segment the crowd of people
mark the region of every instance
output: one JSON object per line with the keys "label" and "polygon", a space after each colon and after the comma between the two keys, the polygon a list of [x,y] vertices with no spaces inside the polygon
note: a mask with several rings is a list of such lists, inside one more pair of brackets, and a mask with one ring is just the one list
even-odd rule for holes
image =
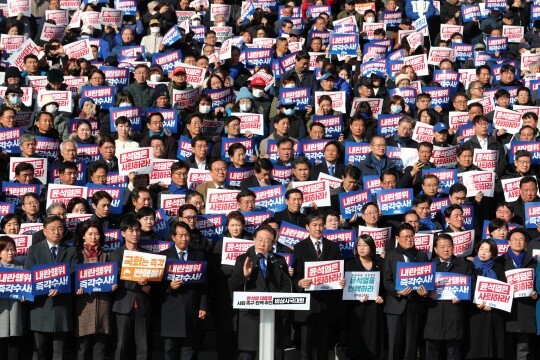
{"label": "crowd of people", "polygon": [[[537,78],[540,71],[540,4],[518,0],[480,2],[476,0],[299,1],[136,0],[70,1],[57,0],[10,0],[0,8],[2,100],[0,107],[0,177],[3,182],[0,227],[0,272],[66,262],[73,273],[77,264],[115,262],[120,272],[125,251],[158,252],[169,259],[207,262],[204,282],[118,280],[110,292],[86,292],[73,286],[70,294],[54,289],[30,299],[8,299],[0,287],[0,359],[67,359],[69,354],[80,359],[150,359],[154,348],[160,345],[166,359],[195,359],[199,351],[215,346],[218,359],[257,359],[259,310],[233,310],[233,291],[310,292],[310,311],[285,311],[276,313],[275,358],[284,358],[285,349],[298,348],[302,359],[327,359],[330,350],[341,345],[349,359],[532,359],[540,356],[537,347],[540,325],[536,287],[528,296],[515,298],[509,312],[473,300],[478,276],[506,282],[506,271],[530,268],[536,272],[540,243],[540,223],[528,209],[540,205],[537,177],[540,173]],[[342,289],[310,291],[314,280],[304,271],[310,262],[344,260],[345,271],[379,272],[381,281],[376,299],[342,300]],[[399,262],[435,262],[436,271],[471,276],[471,299],[436,300],[436,291],[420,288],[395,289]],[[204,232],[210,191],[235,190],[237,208],[224,214],[223,232]],[[165,176],[156,180],[152,173],[123,172],[120,153],[139,148],[151,148],[152,163],[168,160]],[[224,238],[252,240],[254,245],[236,258],[235,265],[223,264]],[[52,184],[94,188],[88,199],[76,196],[58,202],[50,197]],[[324,206],[308,199],[301,186],[322,179],[331,188]],[[382,206],[380,194],[393,189],[412,190],[394,213]],[[270,213],[257,191],[272,186],[282,189]],[[356,236],[349,244],[326,239],[328,232],[353,229]],[[463,180],[470,173],[487,174],[494,180],[481,188]],[[455,236],[471,230],[472,242],[465,253],[454,246]],[[291,242],[282,231],[286,227],[304,231],[307,237]],[[357,193],[356,209],[346,214],[342,197]],[[434,234],[431,248],[415,244],[415,234]],[[103,13],[105,8],[122,10],[121,17],[111,22]],[[73,43],[83,44],[83,57],[71,58]],[[119,245],[111,247],[110,230],[120,230]],[[177,198],[177,206],[164,212],[164,199]],[[21,245],[18,234],[31,235],[31,244]],[[259,223],[250,225],[246,218],[260,212]],[[436,175],[440,169],[453,170],[451,178]],[[372,234],[387,228],[383,241]],[[60,36],[50,38],[50,32],[60,26]],[[193,181],[193,173],[205,175]]]}

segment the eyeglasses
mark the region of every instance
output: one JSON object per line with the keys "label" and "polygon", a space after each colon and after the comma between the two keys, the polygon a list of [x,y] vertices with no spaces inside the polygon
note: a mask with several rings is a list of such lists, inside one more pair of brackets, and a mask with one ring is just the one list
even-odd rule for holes
{"label": "eyeglasses", "polygon": [[186,172],[176,172],[172,174],[179,177],[184,177],[184,178],[188,176],[188,173]]}
{"label": "eyeglasses", "polygon": [[197,216],[184,216],[181,218],[188,220],[188,221],[192,221],[197,219]]}

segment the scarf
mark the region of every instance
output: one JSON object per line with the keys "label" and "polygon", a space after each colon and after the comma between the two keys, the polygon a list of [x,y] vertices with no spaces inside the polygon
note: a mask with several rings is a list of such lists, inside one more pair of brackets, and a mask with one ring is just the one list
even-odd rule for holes
{"label": "scarf", "polygon": [[473,264],[475,268],[481,272],[482,276],[484,276],[493,279],[497,279],[496,273],[493,271],[492,266],[494,265],[495,261],[494,259],[491,259],[485,262],[481,261],[478,256],[475,256],[473,260]]}
{"label": "scarf", "polygon": [[85,253],[87,258],[89,262],[95,262],[99,261],[99,258],[101,254],[101,248],[99,244],[94,246],[86,244],[83,244]]}
{"label": "scarf", "polygon": [[525,250],[518,255],[516,255],[509,247],[506,254],[512,259],[514,263],[516,268],[521,268],[523,264],[526,254]]}
{"label": "scarf", "polygon": [[426,218],[419,218],[419,224],[423,226],[430,230],[438,230],[436,225],[432,218],[429,216]]}
{"label": "scarf", "polygon": [[370,153],[370,158],[371,156],[372,163],[379,176],[381,175],[384,168],[386,167],[387,159],[386,157],[383,157],[381,160],[377,159],[377,157],[372,154],[374,153]]}
{"label": "scarf", "polygon": [[409,262],[416,262],[416,258],[418,250],[414,247],[410,249],[406,250],[403,248],[398,244],[396,248],[396,251],[401,254],[405,255],[408,259]]}
{"label": "scarf", "polygon": [[403,137],[398,136],[396,132],[394,135],[394,140],[398,143],[400,147],[404,147],[406,143],[410,141],[410,138],[406,137],[405,138]]}

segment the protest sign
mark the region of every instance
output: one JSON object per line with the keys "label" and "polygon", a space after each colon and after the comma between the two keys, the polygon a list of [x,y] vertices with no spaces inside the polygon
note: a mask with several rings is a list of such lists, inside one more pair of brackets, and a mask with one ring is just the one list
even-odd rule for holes
{"label": "protest sign", "polygon": [[537,228],[540,223],[540,202],[526,202],[524,203],[525,215],[525,220],[524,218],[526,228]]}
{"label": "protest sign", "polygon": [[21,12],[23,16],[30,17],[31,15],[31,0],[11,0],[7,2],[8,13],[3,15],[7,17],[12,17],[16,18]]}
{"label": "protest sign", "polygon": [[247,132],[250,132],[255,135],[259,135],[264,136],[264,123],[263,114],[251,113],[236,113],[232,112],[230,116],[235,116],[240,118],[240,123],[241,133],[244,134]]}
{"label": "protest sign", "polygon": [[489,36],[486,40],[486,53],[491,55],[497,53],[506,53],[508,49],[508,41],[509,39],[505,37],[493,37]]}
{"label": "protest sign", "polygon": [[177,160],[165,159],[153,159],[152,170],[149,175],[149,184],[171,184],[171,167]]}
{"label": "protest sign", "polygon": [[236,239],[228,237],[223,237],[223,244],[221,258],[221,265],[227,265],[234,266],[238,256],[245,253],[250,247],[254,246],[254,242],[252,240],[248,240]]}
{"label": "protest sign", "polygon": [[7,53],[13,53],[15,52],[23,46],[25,39],[23,35],[13,35],[1,34],[0,37],[0,49],[4,50]]}
{"label": "protest sign", "polygon": [[84,293],[103,292],[112,292],[113,286],[117,284],[117,262],[110,262],[108,263],[93,263],[77,264],[75,268],[75,289],[77,290],[82,289]]}
{"label": "protest sign", "polygon": [[10,57],[8,57],[7,61],[14,66],[15,66],[21,71],[25,70],[24,62],[24,58],[28,55],[32,54],[37,56],[40,54],[40,50],[38,46],[32,41],[29,37],[21,46],[18,50],[12,53]]}
{"label": "protest sign", "polygon": [[497,106],[496,105],[493,117],[493,125],[498,129],[505,129],[507,133],[512,134],[518,133],[523,123],[522,118],[522,114],[516,111],[514,111]]}
{"label": "protest sign", "polygon": [[525,27],[521,26],[503,25],[502,32],[502,37],[504,37],[508,38],[508,42],[511,43],[521,43],[521,42],[524,37],[524,28]]}
{"label": "protest sign", "polygon": [[49,264],[43,264],[35,265],[31,267],[33,282],[33,289],[32,291],[34,296],[41,295],[48,295],[51,290],[55,290],[61,294],[67,294],[71,293],[70,268],[68,263],[58,263],[53,265]]}
{"label": "protest sign", "polygon": [[236,199],[237,194],[241,191],[235,190],[219,189],[209,188],[207,194],[206,199],[205,214],[227,214],[232,211],[236,210],[238,206]]}
{"label": "protest sign", "polygon": [[490,197],[494,197],[495,177],[495,173],[488,171],[470,171],[458,174],[461,183],[467,187],[467,197],[474,197],[478,192],[482,192],[484,196]]}
{"label": "protest sign", "polygon": [[167,256],[148,253],[125,250],[122,261],[121,273],[120,280],[157,282],[162,280]]}
{"label": "protest sign", "polygon": [[343,132],[343,114],[338,114],[334,115],[313,115],[313,123],[322,123],[325,127],[325,138],[330,138],[337,139]]}
{"label": "protest sign", "polygon": [[534,276],[535,270],[531,268],[522,268],[518,269],[509,270],[505,271],[506,279],[508,284],[513,286],[513,298],[530,297],[534,290]]}
{"label": "protest sign", "polygon": [[340,214],[342,215],[344,219],[351,219],[355,215],[361,216],[361,208],[366,202],[370,201],[370,197],[368,191],[358,190],[360,191],[346,192],[339,193]]}
{"label": "protest sign", "polygon": [[496,150],[490,150],[474,149],[473,158],[473,164],[478,167],[486,171],[494,171],[498,163],[498,158],[499,152]]}
{"label": "protest sign", "polygon": [[459,274],[450,272],[436,272],[435,277],[436,296],[434,300],[452,300],[456,299],[461,300],[470,301],[471,297],[471,277],[469,276]]}
{"label": "protest sign", "polygon": [[317,261],[305,262],[304,274],[306,278],[310,279],[312,282],[310,287],[305,290],[308,291],[335,290],[341,289],[340,280],[344,278],[344,260],[335,260],[333,261]]}
{"label": "protest sign", "polygon": [[100,105],[102,110],[108,109],[114,106],[116,99],[116,89],[112,86],[83,86],[81,90],[81,98],[85,97],[89,97],[93,99],[95,104]]}
{"label": "protest sign", "polygon": [[312,207],[313,202],[319,207],[330,206],[330,190],[328,182],[320,180],[314,181],[292,181],[292,188],[298,189],[302,192],[303,196],[303,200],[302,207]]}
{"label": "protest sign", "polygon": [[374,240],[376,247],[376,254],[380,254],[385,251],[387,244],[390,239],[391,235],[391,227],[379,228],[372,228],[364,226],[359,226],[358,231],[358,236],[366,234],[371,236]]}
{"label": "protest sign", "polygon": [[413,140],[419,142],[417,143],[424,142],[432,142],[433,140],[433,126],[419,121],[417,121],[415,126],[413,130],[412,138]]}
{"label": "protest sign", "polygon": [[62,46],[66,55],[70,58],[78,59],[83,58],[87,60],[93,60],[94,58],[89,40],[88,39],[84,39],[67,44]]}
{"label": "protest sign", "polygon": [[501,281],[482,276],[478,276],[475,289],[473,303],[476,304],[483,304],[486,306],[508,312],[511,312],[513,300],[513,286]]}
{"label": "protest sign", "polygon": [[376,300],[379,294],[380,278],[380,272],[376,271],[367,271],[363,272],[345,272],[345,279],[346,283],[343,292],[342,300],[360,300],[367,297],[367,300]]}
{"label": "protest sign", "polygon": [[440,30],[441,40],[449,40],[452,34],[457,33],[459,33],[463,35],[463,26],[459,25],[445,24],[441,24],[440,26]]}
{"label": "protest sign", "polygon": [[319,98],[324,95],[330,96],[332,103],[332,107],[333,109],[342,113],[346,113],[346,91],[315,91],[315,113],[319,112],[318,111],[319,105]]}
{"label": "protest sign", "polygon": [[29,270],[5,267],[0,267],[0,298],[18,300],[24,299],[26,300],[33,301],[32,285],[32,272]]}
{"label": "protest sign", "polygon": [[505,201],[510,202],[516,201],[519,198],[520,194],[520,182],[523,177],[519,177],[515,178],[505,179],[500,179],[502,188],[504,193]]}
{"label": "protest sign", "polygon": [[192,189],[193,190],[200,184],[209,181],[211,181],[210,171],[209,170],[205,170],[190,168],[188,174],[187,182],[188,184],[188,189]]}
{"label": "protest sign", "polygon": [[133,172],[138,175],[143,174],[148,174],[152,171],[153,149],[152,147],[144,147],[146,148],[126,149],[122,149],[119,151],[118,160],[119,171],[120,175],[128,175]]}
{"label": "protest sign", "polygon": [[188,261],[173,259],[167,259],[165,271],[165,279],[170,281],[174,281],[179,280],[182,284],[193,283],[200,283],[206,281],[206,275],[207,261]]}
{"label": "protest sign", "polygon": [[309,233],[305,227],[300,227],[287,222],[283,221],[280,227],[278,235],[278,242],[292,249],[298,242],[302,241],[308,237]]}
{"label": "protest sign", "polygon": [[395,288],[397,291],[409,288],[413,290],[418,290],[422,286],[427,290],[435,290],[435,263],[407,262],[397,262],[397,266],[395,276]]}
{"label": "protest sign", "polygon": [[412,189],[381,189],[377,194],[377,202],[382,215],[386,215],[403,214],[408,211],[412,209],[412,203],[413,193]]}
{"label": "protest sign", "polygon": [[81,186],[68,185],[58,184],[49,184],[47,188],[47,200],[46,205],[47,209],[52,203],[61,203],[67,205],[70,200],[75,197],[87,198],[87,187]]}
{"label": "protest sign", "polygon": [[465,257],[472,254],[474,241],[474,230],[468,230],[466,231],[454,232],[450,233],[452,237],[454,244],[454,254],[459,257]]}
{"label": "protest sign", "polygon": [[255,205],[255,209],[260,209],[273,211],[274,213],[285,209],[286,205],[284,200],[285,198],[284,196],[286,191],[284,185],[275,185],[271,186],[258,187],[250,188],[256,195]]}

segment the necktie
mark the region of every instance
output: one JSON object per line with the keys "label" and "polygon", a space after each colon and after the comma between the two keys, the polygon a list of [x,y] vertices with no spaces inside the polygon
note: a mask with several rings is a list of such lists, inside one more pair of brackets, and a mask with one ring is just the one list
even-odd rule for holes
{"label": "necktie", "polygon": [[335,176],[335,172],[334,171],[335,165],[331,165],[328,167],[329,173],[330,176]]}
{"label": "necktie", "polygon": [[218,186],[218,189],[224,189],[224,187],[222,186]]}
{"label": "necktie", "polygon": [[321,254],[320,241],[316,241],[316,248],[317,258],[320,258]]}
{"label": "necktie", "polygon": [[55,262],[57,257],[57,246],[53,246],[52,248],[51,246],[51,253],[52,261]]}
{"label": "necktie", "polygon": [[263,275],[263,278],[266,278],[267,272],[267,268],[264,256],[260,256],[259,265]]}
{"label": "necktie", "polygon": [[179,255],[180,260],[186,260],[186,255],[185,251],[182,251],[179,253],[180,257]]}
{"label": "necktie", "polygon": [[450,269],[449,268],[451,264],[450,262],[446,262],[446,269]]}

